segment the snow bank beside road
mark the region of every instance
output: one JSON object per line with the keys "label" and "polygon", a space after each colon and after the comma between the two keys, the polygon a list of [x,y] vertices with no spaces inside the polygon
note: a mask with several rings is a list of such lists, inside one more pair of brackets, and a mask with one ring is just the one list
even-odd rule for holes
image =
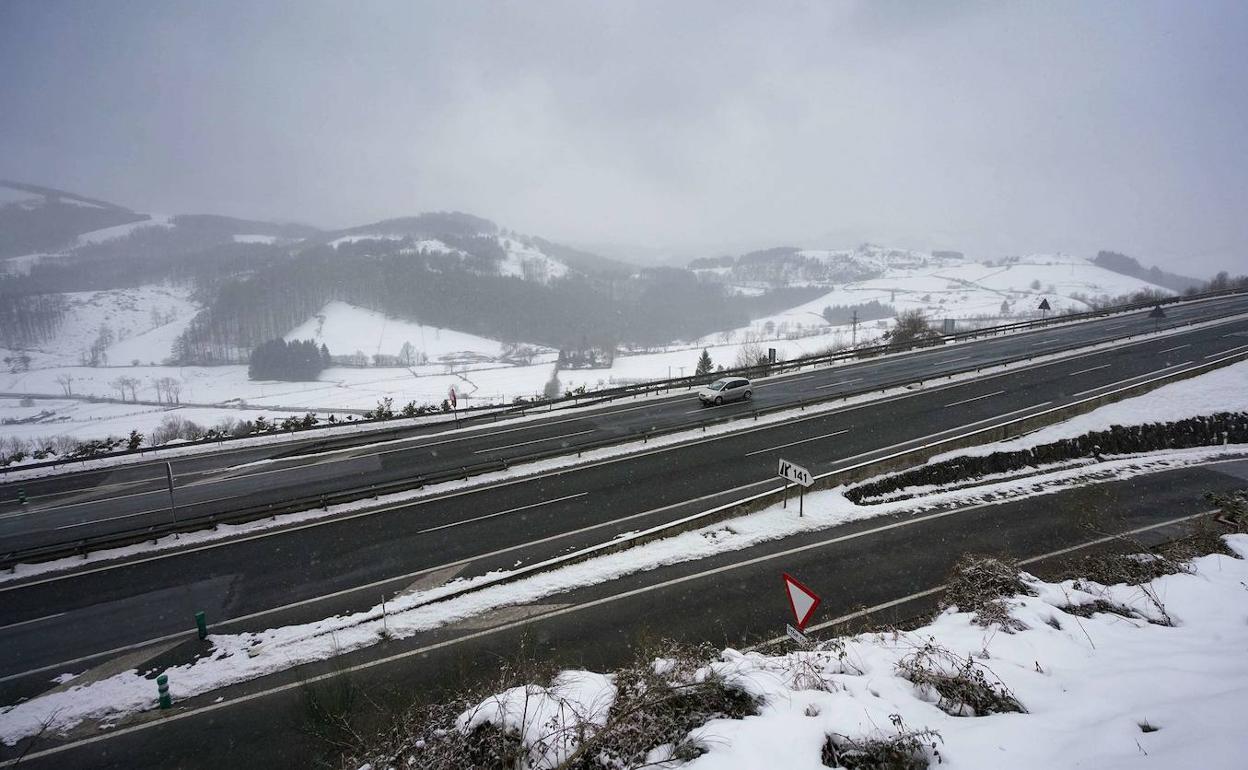
{"label": "snow bank beside road", "polygon": [[[706,753],[681,766],[690,770],[743,770],[765,767],[822,769],[821,755],[830,738],[844,748],[931,730],[908,753],[912,757],[960,768],[1135,768],[1145,761],[1163,767],[1240,768],[1248,745],[1248,735],[1239,723],[1248,701],[1248,590],[1248,535],[1232,535],[1226,541],[1240,558],[1214,554],[1191,561],[1190,572],[1164,576],[1142,587],[1069,581],[1051,584],[1024,574],[1024,584],[1036,595],[1007,599],[1008,614],[1018,630],[976,623],[972,615],[950,608],[928,625],[908,633],[873,633],[825,642],[814,649],[771,656],[725,649],[719,660],[707,661],[704,671],[763,700],[758,714],[740,719],[716,719],[694,730],[689,739]],[[561,686],[595,677],[590,672],[563,672],[549,689],[540,688],[542,708],[518,717],[514,709],[489,708],[492,698],[473,711],[516,733],[530,749],[524,768],[552,768],[551,749],[593,734],[601,719],[571,726],[545,717],[576,707],[583,698],[579,688]],[[974,672],[1000,694],[1014,697],[1024,712],[982,713],[943,691],[912,681],[915,664],[933,669]],[[1133,616],[1099,613],[1085,618],[1071,608],[1106,601]],[[1174,627],[1148,622],[1157,611],[1149,595],[1159,597]],[[423,747],[415,744],[403,756],[419,764]],[[595,691],[608,698],[612,691],[604,685]]]}

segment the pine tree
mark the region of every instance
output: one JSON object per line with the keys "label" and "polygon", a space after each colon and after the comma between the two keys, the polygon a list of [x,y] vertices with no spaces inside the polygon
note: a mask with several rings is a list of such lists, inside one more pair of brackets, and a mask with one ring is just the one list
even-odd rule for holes
{"label": "pine tree", "polygon": [[710,374],[713,370],[713,363],[708,351],[705,347],[696,365],[695,376],[700,376]]}

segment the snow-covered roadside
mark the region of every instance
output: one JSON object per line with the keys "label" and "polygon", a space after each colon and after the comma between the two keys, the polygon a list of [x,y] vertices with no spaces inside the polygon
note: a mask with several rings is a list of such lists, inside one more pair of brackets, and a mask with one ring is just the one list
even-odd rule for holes
{"label": "snow-covered roadside", "polygon": [[932,457],[931,464],[959,456],[981,456],[996,452],[1020,450],[1107,429],[1115,425],[1138,425],[1147,422],[1170,422],[1221,412],[1248,412],[1248,361],[1242,361],[1202,375],[1164,386],[1144,395],[1100,407],[1088,413],[1013,439],[956,450]]}
{"label": "snow-covered roadside", "polygon": [[[1036,356],[1028,361],[1009,365],[988,366],[981,370],[938,380],[942,384],[954,383],[988,375],[1084,355],[1098,351],[1122,346],[1121,339],[1074,350]],[[317,429],[289,434],[268,434],[231,441],[230,448],[243,447],[328,436],[337,436],[380,429],[377,423],[363,422],[354,426]],[[908,389],[894,388],[870,393],[843,401],[813,405],[804,410],[807,415],[888,397]],[[151,458],[141,455],[125,455],[75,462],[74,471],[145,462]],[[1242,315],[1217,319],[1148,335],[1135,342],[1166,337],[1241,319]],[[9,471],[5,476],[6,481],[17,481],[63,473],[63,467],[56,467]],[[170,451],[162,450],[160,458],[169,459],[199,453],[220,451],[217,446],[191,446]],[[386,427],[400,427],[445,419],[445,414],[425,417],[387,421]],[[499,420],[497,426],[504,427],[548,417],[548,411]],[[618,407],[620,401],[609,401],[592,406],[575,407],[578,414]],[[859,360],[836,363],[828,368],[858,364]],[[761,383],[794,374],[787,373],[773,378],[762,378],[755,381]],[[890,354],[896,356],[922,354],[925,350]],[[666,397],[667,394],[654,393],[642,397]],[[791,419],[793,413],[785,412],[786,419]],[[558,408],[573,408],[570,403]],[[431,434],[427,438],[445,435],[441,434]]]}
{"label": "snow-covered roadside", "polygon": [[[1044,494],[1071,486],[1131,477],[1242,454],[1240,447],[1219,447],[1144,455],[966,490],[934,494],[924,499],[860,507],[845,499],[843,487],[807,495],[803,519],[779,506],[629,549],[505,582],[511,571],[496,572],[398,596],[368,611],[264,631],[212,636],[213,654],[189,664],[167,670],[174,698],[182,699],[257,677],[374,645],[384,638],[401,639],[507,606],[533,603],[547,597],[656,568],[735,551],[793,535],[824,530],[844,523],[885,515],[967,505],[987,499],[1020,498]],[[133,669],[80,687],[58,691],[0,710],[0,739],[10,743],[40,731],[46,725],[53,731],[64,731],[88,719],[111,720],[154,707],[151,682]],[[444,602],[436,599],[474,587],[480,589]]]}
{"label": "snow-covered roadside", "polygon": [[[951,607],[929,624],[910,632],[865,634],[825,641],[813,649],[770,655],[727,649],[692,675],[695,681],[714,678],[757,698],[758,714],[713,720],[693,730],[688,740],[706,753],[686,763],[658,764],[697,770],[743,770],[767,767],[820,770],[829,740],[840,750],[917,736],[900,754],[955,768],[1166,767],[1243,768],[1248,739],[1241,722],[1248,699],[1248,535],[1230,535],[1224,540],[1239,558],[1216,554],[1193,559],[1186,571],[1157,578],[1146,585],[1103,585],[1089,581],[1046,582],[1024,573],[1021,581],[1029,592],[1006,600],[1013,628],[976,622],[975,615]],[[613,676],[584,671],[563,671],[547,687],[523,686],[497,694],[464,713],[457,726],[464,731],[488,722],[519,738],[527,752],[521,768],[555,768],[608,721],[617,690]],[[997,703],[977,712],[956,695],[922,682],[918,670],[960,675],[968,685],[979,675]],[[1104,601],[1137,614],[1133,617],[1074,609]],[[401,757],[418,764],[426,745],[416,742]],[[1173,626],[1153,623],[1159,612],[1150,595],[1160,600]],[[672,665],[661,659],[653,662],[657,674]]]}

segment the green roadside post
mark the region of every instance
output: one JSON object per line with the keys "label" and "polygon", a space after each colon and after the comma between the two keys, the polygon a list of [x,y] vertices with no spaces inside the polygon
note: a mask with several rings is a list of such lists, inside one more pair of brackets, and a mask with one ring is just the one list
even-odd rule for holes
{"label": "green roadside post", "polygon": [[159,708],[163,710],[171,708],[172,703],[168,685],[168,678],[166,674],[160,674],[157,678],[158,696]]}
{"label": "green roadside post", "polygon": [[199,639],[206,639],[208,634],[206,622],[206,615],[204,611],[195,612],[195,618]]}
{"label": "green roadside post", "polygon": [[23,488],[19,488],[18,493],[19,503],[23,505],[27,504],[28,502],[27,496]]}

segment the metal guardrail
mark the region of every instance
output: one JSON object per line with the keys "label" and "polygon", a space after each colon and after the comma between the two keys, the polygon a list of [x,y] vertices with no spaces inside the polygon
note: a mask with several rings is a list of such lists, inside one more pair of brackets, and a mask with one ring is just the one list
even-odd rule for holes
{"label": "metal guardrail", "polygon": [[[485,423],[487,417],[494,423],[501,417],[524,416],[530,413],[551,410],[560,405],[569,405],[573,408],[595,405],[618,399],[701,385],[723,376],[774,376],[812,366],[872,358],[887,354],[932,348],[952,342],[1096,319],[1157,306],[1248,294],[1247,290],[1233,289],[1115,306],[1094,311],[1012,323],[945,335],[938,335],[918,343],[861,347],[820,355],[802,357],[770,364],[724,370],[707,375],[656,380],[546,399],[541,399],[508,405],[481,405],[460,410],[458,416],[414,426],[380,427],[388,421],[377,421],[378,429],[361,432],[371,441],[388,437],[398,438],[428,427]],[[222,445],[266,435],[297,434],[305,430],[332,430],[336,427],[367,425],[368,421],[338,423],[334,426],[322,424],[314,428],[234,437],[218,437],[184,442],[170,446],[147,447],[139,450],[103,453],[87,458],[64,458],[0,469],[0,480],[8,472],[53,467],[70,463],[125,456],[137,456],[194,446]],[[341,441],[343,437],[325,436],[307,441]]]}
{"label": "metal guardrail", "polygon": [[[735,410],[719,418],[713,418],[693,426],[686,424],[631,432],[566,448],[533,451],[512,460],[496,460],[338,492],[296,498],[278,503],[257,505],[224,512],[185,517],[175,521],[82,538],[63,543],[13,550],[0,554],[0,569],[13,569],[16,564],[78,555],[85,556],[91,551],[134,544],[171,534],[189,532],[224,524],[240,523],[283,514],[342,504],[422,488],[427,485],[467,479],[472,476],[505,470],[517,462],[527,463],[591,451],[640,440],[644,443],[653,438],[688,432],[775,413],[838,401],[935,379],[945,379],[989,368],[1007,366],[1089,347],[1085,344],[1076,344],[946,371],[925,379],[898,382],[883,386],[875,385],[837,394],[823,395],[782,404],[753,408],[748,411]],[[1192,319],[1167,330],[1206,323],[1210,319]],[[1118,338],[1127,341],[1139,334]]]}

